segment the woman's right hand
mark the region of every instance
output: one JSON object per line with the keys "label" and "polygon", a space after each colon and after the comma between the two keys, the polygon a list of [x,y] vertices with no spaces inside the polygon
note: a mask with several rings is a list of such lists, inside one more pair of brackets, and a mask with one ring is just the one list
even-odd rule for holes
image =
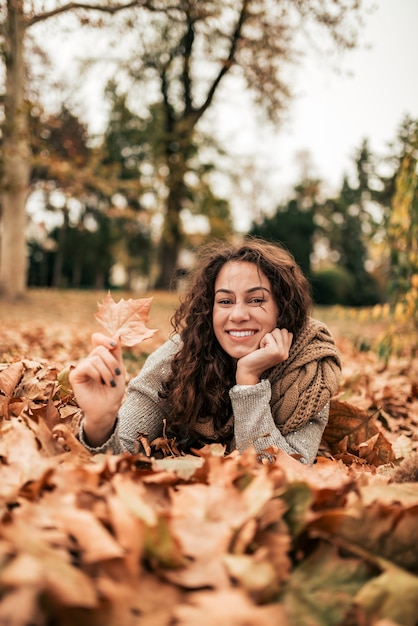
{"label": "woman's right hand", "polygon": [[78,404],[84,412],[84,434],[89,445],[96,448],[106,442],[113,430],[116,418],[125,393],[126,374],[119,337],[110,338],[100,333],[94,333],[92,337],[93,349],[87,357],[81,360],[71,372],[69,378],[72,387]]}

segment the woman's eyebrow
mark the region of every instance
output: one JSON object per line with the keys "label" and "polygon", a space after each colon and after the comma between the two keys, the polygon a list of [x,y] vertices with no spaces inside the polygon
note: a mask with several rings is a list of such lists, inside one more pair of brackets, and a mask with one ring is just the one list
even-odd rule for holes
{"label": "woman's eyebrow", "polygon": [[220,288],[215,291],[215,295],[220,292],[231,294],[235,293],[232,290],[224,288]]}
{"label": "woman's eyebrow", "polygon": [[[259,290],[263,290],[270,294],[271,293],[269,289],[260,285],[260,286],[253,287],[246,290],[246,293],[251,293]],[[216,290],[215,295],[219,293],[220,292],[224,293],[233,294],[234,292],[235,291],[225,288],[218,288],[220,289]]]}
{"label": "woman's eyebrow", "polygon": [[260,285],[246,290],[247,293],[251,293],[255,291],[262,290],[266,291],[267,293],[271,293],[269,289]]}

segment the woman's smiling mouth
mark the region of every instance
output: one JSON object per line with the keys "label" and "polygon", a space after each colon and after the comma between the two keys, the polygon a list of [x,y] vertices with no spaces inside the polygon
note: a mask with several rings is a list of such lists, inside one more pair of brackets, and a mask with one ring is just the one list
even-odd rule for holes
{"label": "woman's smiling mouth", "polygon": [[252,330],[245,330],[241,331],[235,330],[229,330],[231,331],[226,331],[231,337],[240,338],[249,337],[254,335],[258,331]]}

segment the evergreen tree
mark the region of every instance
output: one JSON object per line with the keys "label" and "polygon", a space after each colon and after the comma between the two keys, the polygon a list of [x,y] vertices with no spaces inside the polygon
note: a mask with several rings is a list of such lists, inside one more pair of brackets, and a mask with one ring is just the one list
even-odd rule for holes
{"label": "evergreen tree", "polygon": [[355,306],[376,304],[380,299],[379,290],[376,281],[367,268],[369,256],[368,251],[372,236],[377,227],[376,221],[370,209],[374,194],[372,183],[374,172],[373,160],[366,140],[360,148],[355,160],[356,170],[356,184],[349,183],[348,177],[344,177],[339,196],[325,201],[320,210],[324,222],[323,231],[326,235],[331,252],[338,258],[337,264],[352,278],[352,288],[347,303]]}
{"label": "evergreen tree", "polygon": [[286,205],[278,206],[275,213],[271,216],[265,216],[256,223],[252,224],[249,234],[261,237],[269,241],[277,242],[285,246],[292,254],[306,275],[310,278],[311,272],[311,257],[313,252],[315,227],[315,215],[318,204],[317,198],[321,187],[318,180],[305,180],[294,188],[294,196]]}

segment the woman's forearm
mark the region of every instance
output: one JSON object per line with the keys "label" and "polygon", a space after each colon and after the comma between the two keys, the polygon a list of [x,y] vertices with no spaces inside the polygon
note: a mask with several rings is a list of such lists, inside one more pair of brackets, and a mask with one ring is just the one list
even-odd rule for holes
{"label": "woman's forearm", "polygon": [[302,462],[310,464],[314,462],[328,417],[328,406],[316,416],[312,417],[305,425],[289,434],[284,436],[276,425],[271,412],[270,403],[271,393],[269,380],[262,380],[258,386],[242,388],[238,386],[233,388],[230,393],[234,415],[234,433],[236,448],[241,451],[253,445],[258,454],[270,447],[276,447],[290,454],[299,455]]}

